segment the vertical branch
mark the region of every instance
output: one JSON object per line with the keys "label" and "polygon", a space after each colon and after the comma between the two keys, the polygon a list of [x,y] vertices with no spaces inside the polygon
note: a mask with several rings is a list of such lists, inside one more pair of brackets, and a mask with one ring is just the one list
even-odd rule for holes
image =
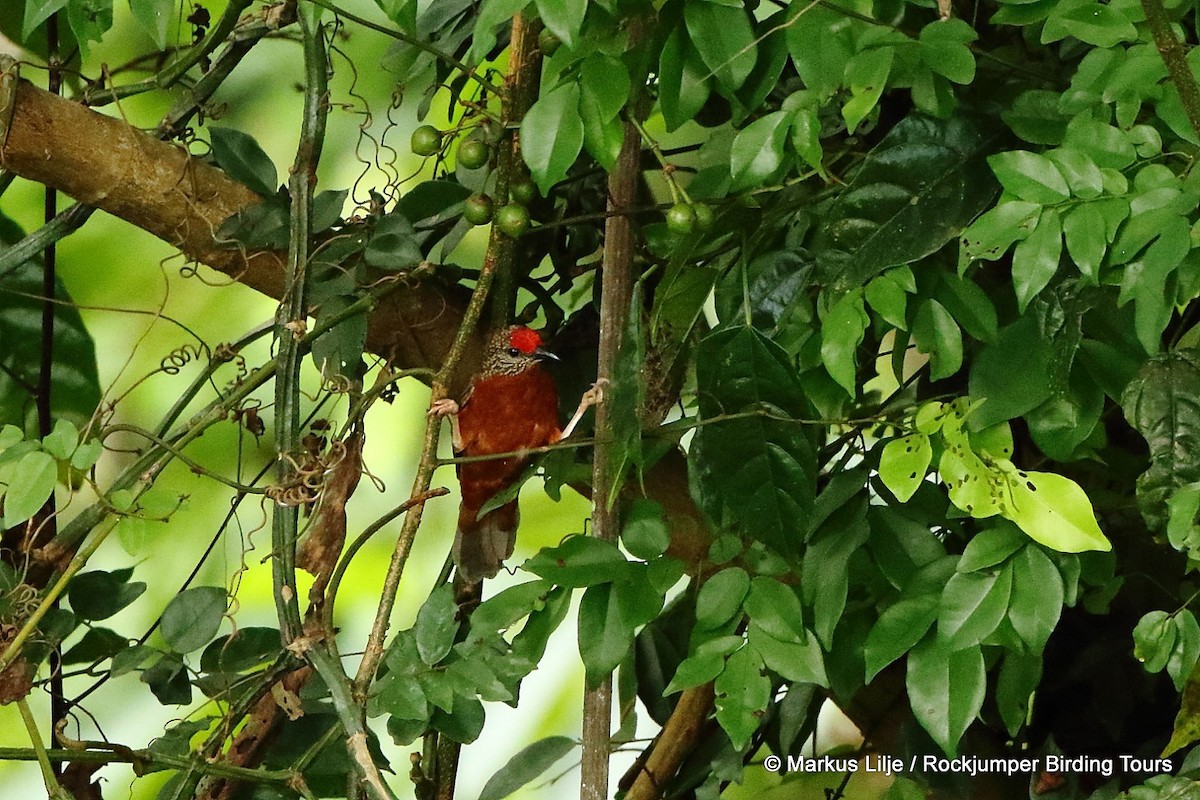
{"label": "vertical branch", "polygon": [[[632,272],[634,248],[633,227],[628,211],[634,207],[640,169],[640,137],[633,119],[625,121],[623,143],[617,162],[608,182],[608,214],[603,255],[598,360],[598,381],[612,381],[617,356],[630,307],[633,287]],[[608,793],[612,695],[612,681],[609,675],[595,688],[584,692],[580,800],[603,800]],[[612,422],[609,404],[601,402],[596,411],[596,443],[593,462],[592,493],[593,502],[592,521],[594,536],[614,542],[618,534],[618,519],[613,506],[607,500],[615,495],[619,458],[612,434]],[[628,105],[629,114],[636,114],[636,99]],[[632,37],[637,40],[636,26]]]}
{"label": "vertical branch", "polygon": [[[54,333],[56,298],[56,246],[52,241],[43,251],[42,312],[39,373],[36,400],[39,436],[44,438],[52,432],[52,396]],[[68,712],[62,675],[61,648],[56,645],[50,653],[51,732],[55,731]],[[56,96],[62,95],[62,79],[59,49],[58,13],[53,13],[46,22],[48,73],[48,91]],[[53,540],[57,534],[55,497],[52,491],[44,506],[29,527],[31,534],[26,540],[27,552],[32,552],[36,545],[32,534],[35,530],[44,541]],[[44,225],[54,221],[57,210],[57,191],[49,186],[44,186]],[[63,764],[55,764],[56,774],[61,774]]]}
{"label": "vertical branch", "polygon": [[[480,319],[493,282],[499,273],[512,272],[516,243],[493,225],[479,278],[459,329],[443,364],[432,381],[432,401],[446,398],[468,341]],[[400,578],[423,515],[424,503],[416,503],[406,513],[381,591],[381,600],[355,681],[355,697],[364,702],[371,681],[383,656],[383,643],[388,629]],[[538,76],[536,68],[538,64],[536,35],[518,37],[514,31],[506,81],[508,87],[502,115],[506,128],[518,124],[526,106],[516,109],[512,107],[512,97],[517,94],[530,99],[536,91]],[[411,495],[415,498],[428,495],[434,469],[437,465],[437,446],[441,424],[440,419],[432,417],[426,423],[421,454]],[[506,147],[501,150],[500,168],[497,177],[497,193],[505,197],[516,167],[516,158],[503,156],[505,152],[517,152]],[[518,27],[519,14],[514,20],[514,30]],[[508,323],[505,309],[502,324]]]}
{"label": "vertical branch", "polygon": [[1140,0],[1156,45],[1169,74],[1179,93],[1182,105],[1193,130],[1200,136],[1200,89],[1187,61],[1182,46],[1171,29],[1171,24],[1161,0]]}
{"label": "vertical branch", "polygon": [[[304,46],[306,88],[301,133],[289,183],[291,206],[288,254],[284,292],[275,319],[275,335],[278,351],[275,374],[275,439],[278,485],[285,488],[297,480],[296,461],[301,448],[300,377],[304,350],[301,345],[307,326],[306,278],[311,228],[311,204],[324,138],[328,108],[328,66],[320,17],[322,9],[308,6],[298,12]],[[299,507],[291,503],[283,504],[282,493],[272,510],[272,568],[274,597],[284,645],[293,652],[304,656],[323,679],[347,737],[347,746],[356,772],[372,800],[393,800],[394,796],[388,788],[370,754],[362,711],[352,698],[348,678],[326,643],[311,641],[304,636],[299,610],[295,568]]]}
{"label": "vertical branch", "polygon": [[[520,136],[517,127],[537,97],[542,58],[537,39],[542,25],[537,19],[528,19],[522,12],[513,17],[510,38],[509,70],[505,80],[507,94],[502,110],[501,119],[511,138],[498,148],[497,166],[496,199],[501,205],[509,202],[509,187],[522,162]],[[497,259],[495,286],[492,295],[490,321],[493,329],[508,325],[515,306],[519,281],[516,258],[517,241],[502,236],[497,239],[493,236]]]}

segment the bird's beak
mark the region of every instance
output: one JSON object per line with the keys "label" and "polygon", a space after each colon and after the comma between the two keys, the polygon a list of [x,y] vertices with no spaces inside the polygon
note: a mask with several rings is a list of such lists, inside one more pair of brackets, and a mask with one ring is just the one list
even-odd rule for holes
{"label": "bird's beak", "polygon": [[541,347],[537,347],[533,354],[540,360],[549,360],[560,361],[561,359],[555,354]]}

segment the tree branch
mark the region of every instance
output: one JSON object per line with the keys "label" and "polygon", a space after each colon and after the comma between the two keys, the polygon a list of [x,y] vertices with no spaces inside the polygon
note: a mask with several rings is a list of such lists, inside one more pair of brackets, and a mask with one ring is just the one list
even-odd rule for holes
{"label": "tree branch", "polygon": [[1182,105],[1193,130],[1200,137],[1200,89],[1185,56],[1182,46],[1171,29],[1171,24],[1161,0],[1140,0],[1153,35],[1156,45],[1173,83],[1179,93]]}

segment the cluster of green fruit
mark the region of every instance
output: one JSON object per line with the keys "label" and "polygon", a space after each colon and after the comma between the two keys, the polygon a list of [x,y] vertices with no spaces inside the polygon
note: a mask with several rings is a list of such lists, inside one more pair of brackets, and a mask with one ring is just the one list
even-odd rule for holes
{"label": "cluster of green fruit", "polygon": [[[492,198],[484,193],[473,194],[464,201],[463,219],[474,225],[485,225],[494,221],[501,232],[512,238],[517,238],[528,229],[530,222],[527,206],[536,198],[536,188],[529,176],[520,176],[511,181],[508,190],[510,202],[496,210]],[[467,169],[478,169],[486,165],[491,157],[491,149],[485,141],[478,139],[466,139],[457,148],[457,163]],[[412,153],[424,157],[432,156],[441,152],[443,145],[443,133],[431,125],[422,125],[413,132],[411,142]]]}

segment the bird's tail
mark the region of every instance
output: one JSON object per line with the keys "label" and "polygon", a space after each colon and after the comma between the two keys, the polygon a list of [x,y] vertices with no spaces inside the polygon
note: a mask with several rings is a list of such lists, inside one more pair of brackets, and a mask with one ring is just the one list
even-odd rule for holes
{"label": "bird's tail", "polygon": [[496,576],[506,560],[513,553],[519,519],[518,502],[514,501],[489,512],[476,520],[477,511],[464,504],[460,511],[458,526],[452,552],[459,575],[465,582],[472,583]]}

